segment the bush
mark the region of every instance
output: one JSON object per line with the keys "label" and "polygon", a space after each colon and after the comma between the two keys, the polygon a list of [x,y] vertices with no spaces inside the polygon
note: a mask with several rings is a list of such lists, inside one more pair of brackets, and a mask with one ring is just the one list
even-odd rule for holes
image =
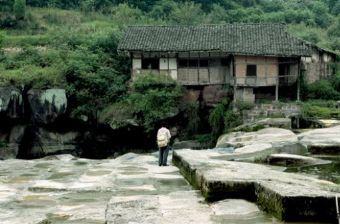
{"label": "bush", "polygon": [[307,86],[307,98],[310,99],[318,99],[331,100],[335,100],[339,99],[340,95],[338,91],[336,91],[329,80],[320,80],[308,85]]}
{"label": "bush", "polygon": [[199,142],[200,143],[207,143],[211,142],[212,137],[211,134],[196,134],[198,135],[194,135],[193,138],[195,140]]}
{"label": "bush", "polygon": [[23,20],[25,18],[26,12],[26,0],[16,0],[14,1],[13,10],[14,14],[16,19],[19,20]]}
{"label": "bush", "polygon": [[246,110],[250,110],[254,108],[255,106],[255,104],[251,102],[241,101],[236,101],[235,107],[236,107],[241,113]]}
{"label": "bush", "polygon": [[11,28],[16,26],[17,25],[17,21],[15,17],[15,16],[12,15],[8,13],[4,13],[0,12],[0,28]]}
{"label": "bush", "polygon": [[228,111],[227,110],[224,116],[224,132],[229,132],[231,129],[236,127],[242,124],[243,123],[242,118],[242,116],[238,113],[235,112],[231,110]]}
{"label": "bush", "polygon": [[199,114],[199,103],[197,102],[193,102],[195,103],[190,103],[188,104],[186,109],[186,113],[188,120],[187,129],[187,133],[189,136],[194,134],[197,133],[199,126],[200,122],[201,122]]}
{"label": "bush", "polygon": [[128,125],[137,125],[134,120],[133,113],[133,108],[127,103],[123,101],[121,101],[108,106],[100,113],[99,118],[99,122],[108,124],[112,127],[110,128],[116,129],[127,126]]}
{"label": "bush", "polygon": [[143,125],[147,132],[154,130],[156,123],[161,120],[175,116],[179,111],[178,104],[180,99],[182,95],[182,88],[176,81],[171,78],[167,76],[148,74],[150,75],[146,75],[140,76],[132,83],[132,91],[127,99],[129,103],[132,107],[134,112],[135,118]]}
{"label": "bush", "polygon": [[307,103],[304,103],[302,109],[302,114],[303,118],[308,119],[312,118],[327,119],[331,118],[333,112],[334,114],[335,110],[331,108],[319,106]]}
{"label": "bush", "polygon": [[209,123],[212,129],[212,136],[213,140],[215,140],[223,133],[224,129],[224,117],[226,109],[226,105],[222,103],[220,103],[210,112],[209,117]]}

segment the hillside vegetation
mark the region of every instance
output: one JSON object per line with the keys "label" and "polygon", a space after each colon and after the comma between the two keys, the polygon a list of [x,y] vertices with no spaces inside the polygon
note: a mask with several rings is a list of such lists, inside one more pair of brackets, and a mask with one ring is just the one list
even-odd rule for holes
{"label": "hillside vegetation", "polygon": [[[160,102],[161,113],[150,114],[151,105],[144,101],[139,101],[139,92],[128,91],[129,69],[129,61],[126,56],[116,52],[117,45],[127,25],[146,24],[215,24],[242,22],[288,23],[289,32],[296,36],[335,52],[340,52],[340,0],[179,0],[26,0],[6,0],[0,2],[0,86],[14,85],[20,88],[46,88],[57,87],[66,88],[70,102],[70,112],[76,116],[83,115],[93,119],[97,119],[98,113],[104,109],[106,117],[117,110],[113,105],[129,105],[136,108],[127,109],[137,114],[142,123],[146,124],[147,129],[151,129],[155,121],[167,115],[167,111],[175,111],[176,102],[170,99],[178,99],[180,89],[173,83],[175,89],[169,100],[173,103]],[[335,99],[339,96],[339,85],[329,82],[321,86],[335,91]],[[140,103],[135,105],[128,102],[134,101]],[[150,97],[157,95],[151,92]]]}

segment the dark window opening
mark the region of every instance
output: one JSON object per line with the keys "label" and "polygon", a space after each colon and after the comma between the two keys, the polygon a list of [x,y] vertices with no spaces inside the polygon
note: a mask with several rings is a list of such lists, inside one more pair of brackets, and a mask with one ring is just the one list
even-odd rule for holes
{"label": "dark window opening", "polygon": [[256,76],[257,74],[257,66],[255,65],[247,65],[246,76]]}
{"label": "dark window opening", "polygon": [[221,58],[221,66],[227,67],[228,65],[229,67],[229,62],[227,58],[223,58],[222,60]]}
{"label": "dark window opening", "polygon": [[200,67],[208,67],[208,60],[205,59],[201,59],[200,62]]}
{"label": "dark window opening", "polygon": [[142,61],[142,69],[153,69],[158,70],[159,68],[159,59],[157,58],[143,58]]}
{"label": "dark window opening", "polygon": [[284,64],[280,64],[279,67],[279,76],[284,76],[289,74],[289,65]]}
{"label": "dark window opening", "polygon": [[188,60],[184,59],[180,59],[178,62],[179,67],[182,68],[188,67]]}
{"label": "dark window opening", "polygon": [[209,63],[208,59],[182,59],[178,60],[178,66],[181,68],[191,68],[204,67],[208,67],[209,65]]}
{"label": "dark window opening", "polygon": [[189,61],[188,59],[188,67],[198,67],[198,60],[194,59],[190,59]]}

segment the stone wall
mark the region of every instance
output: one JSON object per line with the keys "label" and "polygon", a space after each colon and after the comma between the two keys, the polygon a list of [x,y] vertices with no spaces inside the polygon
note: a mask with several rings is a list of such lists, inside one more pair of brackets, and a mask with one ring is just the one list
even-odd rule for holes
{"label": "stone wall", "polygon": [[334,56],[333,56],[329,53],[322,51],[318,49],[314,49],[311,57],[302,57],[302,63],[303,67],[302,67],[305,71],[304,76],[305,74],[305,78],[308,83],[312,83],[321,79],[324,78],[331,76],[333,74],[333,70],[331,65],[334,61]]}
{"label": "stone wall", "polygon": [[251,122],[253,122],[259,119],[271,117],[284,117],[289,118],[299,116],[301,112],[301,109],[299,105],[295,104],[274,103],[272,104],[256,104],[254,108],[243,112],[243,117],[244,123]]}

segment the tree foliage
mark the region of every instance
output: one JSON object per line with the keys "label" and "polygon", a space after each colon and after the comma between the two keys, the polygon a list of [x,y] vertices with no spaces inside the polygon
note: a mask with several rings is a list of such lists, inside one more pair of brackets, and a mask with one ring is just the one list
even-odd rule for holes
{"label": "tree foliage", "polygon": [[15,16],[17,20],[23,20],[25,18],[26,12],[26,0],[15,0],[13,7],[13,11]]}
{"label": "tree foliage", "polygon": [[171,117],[175,116],[179,112],[178,105],[180,98],[182,95],[182,89],[178,83],[170,77],[166,76],[157,76],[153,74],[139,76],[132,84],[132,91],[128,96],[127,100],[134,112],[136,118],[145,128],[147,132],[154,130],[155,127],[158,121]]}

